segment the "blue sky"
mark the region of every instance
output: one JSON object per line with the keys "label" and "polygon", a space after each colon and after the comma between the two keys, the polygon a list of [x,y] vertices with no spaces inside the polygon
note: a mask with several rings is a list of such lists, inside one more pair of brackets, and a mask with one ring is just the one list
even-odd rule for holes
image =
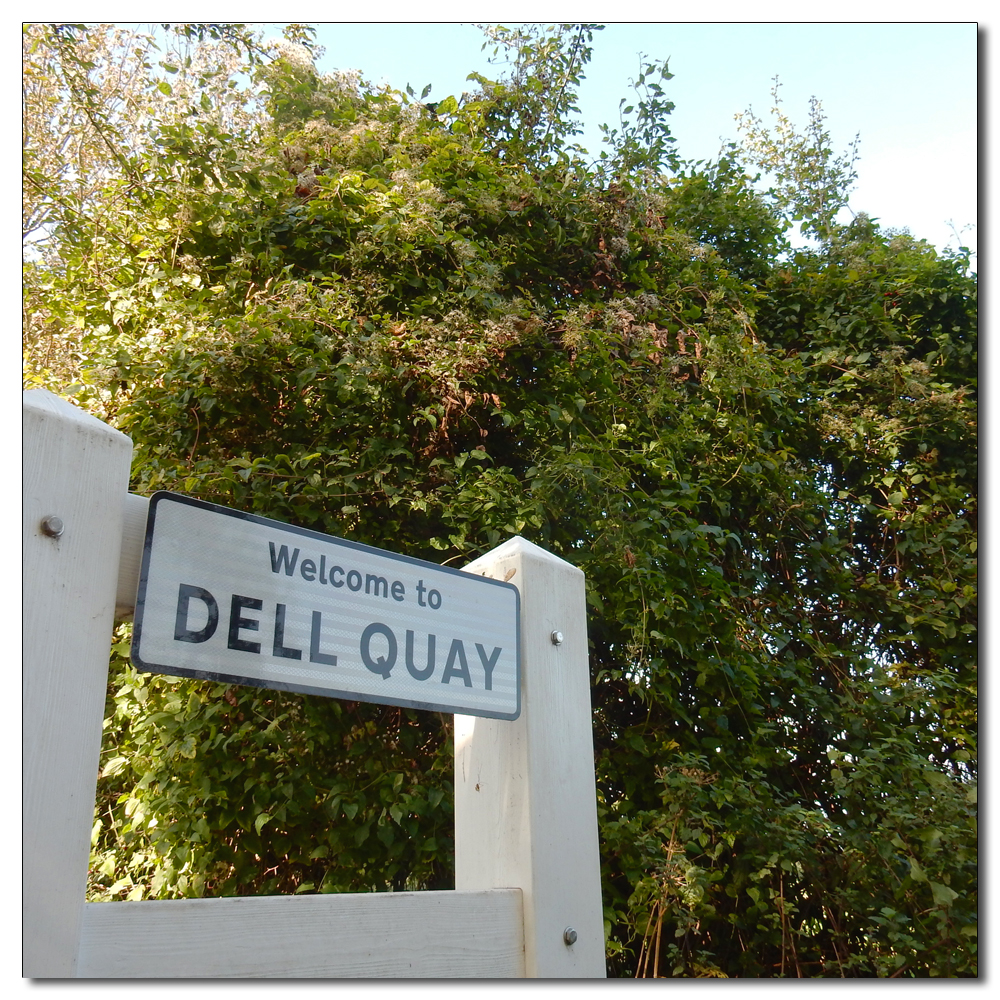
{"label": "blue sky", "polygon": [[[631,95],[629,80],[638,73],[639,52],[668,60],[674,76],[666,90],[676,106],[670,121],[681,157],[694,160],[716,157],[723,141],[738,138],[734,115],[752,105],[755,112],[768,118],[772,77],[779,75],[784,109],[799,127],[806,123],[810,95],[820,98],[836,150],[842,151],[860,131],[859,179],[850,208],[878,217],[884,226],[906,229],[940,247],[957,244],[949,223],[954,223],[965,245],[975,248],[977,216],[977,27],[975,23],[649,23],[611,23],[593,39],[594,52],[580,96],[584,146],[593,152],[600,147],[599,123],[617,124],[619,98]],[[321,23],[316,40],[327,49],[318,66],[322,69],[359,69],[366,78],[402,89],[408,82],[418,92],[431,83],[430,101],[474,88],[465,78],[473,69],[490,75],[481,31],[470,23]]]}

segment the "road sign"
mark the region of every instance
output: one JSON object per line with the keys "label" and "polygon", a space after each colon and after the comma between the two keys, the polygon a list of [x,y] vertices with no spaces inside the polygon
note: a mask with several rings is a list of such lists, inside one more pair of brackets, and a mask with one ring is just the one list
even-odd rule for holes
{"label": "road sign", "polygon": [[139,670],[499,719],[516,719],[520,711],[519,592],[513,585],[172,493],[158,492],[151,498],[135,613],[132,661]]}

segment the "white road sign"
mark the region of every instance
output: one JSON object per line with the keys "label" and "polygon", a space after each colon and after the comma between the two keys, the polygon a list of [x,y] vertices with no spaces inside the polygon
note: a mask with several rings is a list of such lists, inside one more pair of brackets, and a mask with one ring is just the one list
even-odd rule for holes
{"label": "white road sign", "polygon": [[132,661],[139,670],[492,718],[516,719],[520,710],[519,593],[513,585],[171,493],[158,492],[151,498],[135,614]]}

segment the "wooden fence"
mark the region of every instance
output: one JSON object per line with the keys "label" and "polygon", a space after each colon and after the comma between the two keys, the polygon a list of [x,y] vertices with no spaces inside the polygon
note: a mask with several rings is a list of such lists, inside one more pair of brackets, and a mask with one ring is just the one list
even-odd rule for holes
{"label": "wooden fence", "polygon": [[113,621],[134,609],[148,502],[127,492],[132,450],[130,438],[45,390],[30,390],[23,401],[23,838],[23,976],[35,978],[383,977],[604,977],[605,967],[583,573],[577,568],[517,536],[465,567],[467,572],[511,580],[521,592],[522,689],[520,717],[514,721],[455,715],[455,891],[372,893],[86,903],[85,896]]}

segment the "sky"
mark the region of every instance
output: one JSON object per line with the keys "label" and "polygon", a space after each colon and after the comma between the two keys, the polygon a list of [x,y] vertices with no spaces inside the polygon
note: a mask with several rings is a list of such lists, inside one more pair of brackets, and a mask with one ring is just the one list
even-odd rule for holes
{"label": "sky", "polygon": [[[601,148],[600,123],[617,125],[619,98],[631,96],[630,80],[638,74],[640,53],[667,61],[674,77],[666,86],[666,96],[676,104],[669,123],[682,159],[715,159],[725,141],[739,139],[734,115],[750,108],[769,121],[773,77],[779,76],[784,110],[798,127],[807,124],[810,96],[820,99],[836,153],[841,153],[860,132],[859,180],[850,199],[851,210],[867,212],[887,228],[904,229],[940,248],[962,244],[977,249],[977,24],[967,23],[690,23],[686,22],[610,23],[594,37],[592,59],[578,97],[584,134],[579,140],[592,154]],[[475,88],[466,78],[470,72],[498,73],[481,50],[484,34],[472,23],[320,23],[315,41],[326,49],[317,66],[323,71],[357,69],[367,79],[403,89],[409,83],[418,94],[430,83],[430,101]]]}

